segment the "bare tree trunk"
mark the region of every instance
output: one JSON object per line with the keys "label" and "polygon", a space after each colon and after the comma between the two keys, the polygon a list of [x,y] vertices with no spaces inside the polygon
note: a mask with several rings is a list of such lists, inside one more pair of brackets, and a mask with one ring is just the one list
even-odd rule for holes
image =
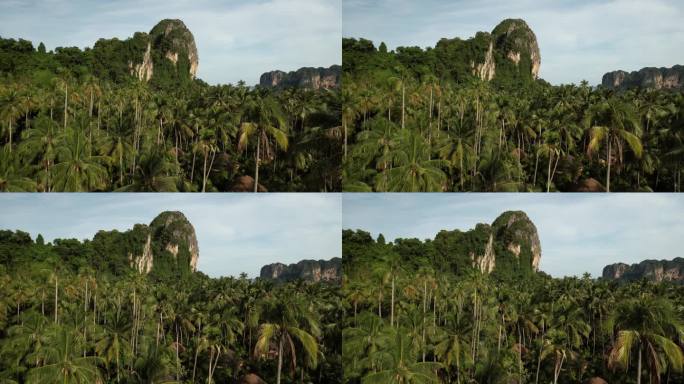
{"label": "bare tree trunk", "polygon": [[65,94],[64,113],[64,129],[66,129],[67,123],[67,119],[68,111],[67,113],[68,97],[68,85],[65,81]]}
{"label": "bare tree trunk", "polygon": [[610,183],[611,163],[611,151],[612,141],[610,135],[610,133],[608,133],[608,139],[607,156],[607,160],[606,158],[607,164],[607,177],[606,192],[610,192]]}
{"label": "bare tree trunk", "polygon": [[642,351],[640,345],[639,347],[638,352],[638,356],[637,375],[637,384],[641,384],[641,380],[642,360]]}
{"label": "bare tree trunk", "polygon": [[54,323],[57,324],[58,320],[58,282],[56,274],[55,276],[55,291],[54,312],[55,310],[54,317]]}
{"label": "bare tree trunk", "polygon": [[260,141],[261,136],[260,132],[257,132],[257,147],[255,163],[255,169],[254,188],[254,192],[257,193],[258,191],[259,165],[260,159],[260,149],[261,139]]}
{"label": "bare tree trunk", "polygon": [[283,336],[281,335],[279,342],[278,362],[277,369],[277,375],[276,384],[280,384],[281,382],[282,361],[283,345]]}
{"label": "bare tree trunk", "polygon": [[396,277],[392,276],[392,283],[391,302],[391,319],[390,326],[393,327],[394,325],[394,308],[395,288],[395,278]]}

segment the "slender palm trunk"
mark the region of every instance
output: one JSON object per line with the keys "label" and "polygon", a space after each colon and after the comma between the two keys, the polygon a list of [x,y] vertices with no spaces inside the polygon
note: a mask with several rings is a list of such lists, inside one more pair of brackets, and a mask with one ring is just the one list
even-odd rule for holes
{"label": "slender palm trunk", "polygon": [[347,126],[346,119],[344,123],[343,122],[344,140],[344,157],[346,160],[347,154],[348,136]]}
{"label": "slender palm trunk", "polygon": [[280,384],[281,382],[282,361],[283,345],[283,337],[282,334],[279,340],[278,363],[277,368],[277,375],[276,384]]}
{"label": "slender palm trunk", "polygon": [[206,188],[207,170],[207,163],[208,153],[205,149],[204,157],[203,168],[203,177],[202,188],[202,192],[205,192]]}
{"label": "slender palm trunk", "polygon": [[261,136],[260,132],[257,132],[257,146],[255,164],[255,168],[254,189],[254,193],[258,192],[258,182],[259,172],[260,152]]}
{"label": "slender palm trunk", "polygon": [[67,123],[67,118],[68,114],[67,110],[68,102],[68,84],[65,83],[65,90],[64,109],[64,129],[66,129]]}
{"label": "slender palm trunk", "polygon": [[638,356],[637,375],[637,384],[641,384],[641,380],[642,362],[642,350],[640,345],[639,347],[638,352]]}
{"label": "slender palm trunk", "polygon": [[608,136],[607,159],[606,157],[607,165],[607,177],[606,192],[610,192],[610,184],[611,164],[611,150],[612,142],[610,133],[609,132]]}
{"label": "slender palm trunk", "polygon": [[54,312],[54,323],[57,324],[58,320],[58,281],[56,275],[55,277],[55,289]]}
{"label": "slender palm trunk", "polygon": [[550,192],[551,174],[551,166],[553,155],[551,151],[549,154],[548,168],[547,175],[547,188],[546,193]]}
{"label": "slender palm trunk", "polygon": [[12,150],[12,139],[13,135],[12,130],[12,119],[10,116],[9,121],[9,151],[11,154]]}
{"label": "slender palm trunk", "polygon": [[392,276],[392,283],[391,302],[391,320],[390,324],[392,328],[394,325],[394,309],[395,289],[395,278],[396,277]]}
{"label": "slender palm trunk", "polygon": [[404,129],[405,125],[405,86],[403,80],[402,81],[402,129]]}

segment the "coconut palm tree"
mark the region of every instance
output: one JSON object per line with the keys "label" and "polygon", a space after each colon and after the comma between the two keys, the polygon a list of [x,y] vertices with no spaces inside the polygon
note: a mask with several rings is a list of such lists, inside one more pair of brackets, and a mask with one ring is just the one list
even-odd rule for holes
{"label": "coconut palm tree", "polygon": [[258,336],[254,351],[256,355],[263,356],[270,353],[272,344],[277,344],[277,369],[276,384],[280,384],[284,355],[288,354],[292,372],[296,370],[297,352],[302,353],[309,367],[315,368],[317,364],[319,346],[316,338],[320,333],[317,320],[305,301],[296,294],[286,295],[284,297],[272,298],[265,302],[264,317],[267,321],[260,325]]}
{"label": "coconut palm tree", "polygon": [[670,302],[662,298],[643,297],[622,301],[617,307],[608,322],[608,326],[615,330],[616,337],[610,352],[608,363],[610,368],[616,368],[627,369],[634,358],[633,354],[636,349],[636,383],[641,384],[643,362],[645,361],[652,380],[659,382],[662,374],[666,369],[675,372],[681,372],[684,364],[684,353],[676,341],[684,334],[684,325]]}
{"label": "coconut palm tree", "polygon": [[97,382],[102,380],[100,371],[98,365],[101,361],[97,356],[81,356],[82,347],[79,344],[78,340],[67,326],[56,326],[53,330],[51,342],[38,353],[46,364],[32,369],[28,372],[27,381],[33,383],[54,383],[55,381],[66,384],[74,383]]}
{"label": "coconut palm tree", "polygon": [[250,142],[256,138],[255,163],[254,192],[258,191],[259,166],[262,158],[271,158],[273,155],[273,146],[270,140],[273,139],[276,145],[282,149],[287,151],[288,143],[287,129],[283,114],[276,100],[271,96],[257,97],[249,103],[246,119],[249,120],[242,123],[240,127],[238,146],[238,150],[243,151],[248,146]]}
{"label": "coconut palm tree", "polygon": [[395,335],[391,343],[385,353],[385,359],[383,359],[383,369],[377,372],[368,374],[362,378],[362,384],[372,384],[376,383],[393,384],[410,384],[439,383],[439,378],[436,371],[443,367],[441,363],[433,362],[417,362],[417,356],[412,346],[412,340],[406,335],[399,330],[392,330]]}
{"label": "coconut palm tree", "polygon": [[615,156],[618,163],[622,162],[624,142],[631,149],[637,158],[642,157],[643,149],[640,138],[641,128],[639,120],[632,105],[611,97],[610,99],[592,106],[585,117],[585,126],[590,129],[590,141],[586,149],[590,155],[599,150],[605,141],[606,149],[606,191],[610,193],[611,165]]}
{"label": "coconut palm tree", "polygon": [[57,162],[54,167],[54,189],[57,191],[93,191],[105,188],[107,179],[107,171],[101,163],[105,160],[102,156],[92,156],[88,154],[90,152],[86,137],[83,133],[84,131],[78,128],[69,128],[65,133],[64,139],[61,143],[57,150]]}

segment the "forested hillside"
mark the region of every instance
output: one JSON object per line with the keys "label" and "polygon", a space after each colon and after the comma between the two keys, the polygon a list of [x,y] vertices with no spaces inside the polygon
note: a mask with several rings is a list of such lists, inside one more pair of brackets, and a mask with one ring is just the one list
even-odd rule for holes
{"label": "forested hillside", "polygon": [[491,273],[482,272],[468,255],[482,241],[472,242],[477,234],[485,234],[482,228],[476,228],[451,244],[430,240],[425,241],[400,239],[388,243],[381,234],[374,240],[368,232],[345,230],[343,234],[344,286],[343,362],[345,383],[561,383],[675,383],[683,381],[682,369],[684,341],[684,287],[680,285],[642,281],[625,284],[593,279],[587,274],[582,277],[553,278],[541,272],[521,274],[513,268],[496,269]]}
{"label": "forested hillside", "polygon": [[280,92],[243,84],[211,86],[195,78],[199,60],[192,35],[179,20],[164,20],[148,33],[137,33],[127,40],[101,39],[92,48],[62,47],[48,52],[41,42],[37,48],[27,40],[0,39],[0,191],[340,191],[341,132],[340,127],[341,102],[338,90],[307,90],[295,88]]}
{"label": "forested hillside", "polygon": [[343,38],[343,126],[344,146],[343,187],[346,191],[680,191],[684,144],[684,95],[678,91],[635,88],[619,92],[601,87],[593,87],[586,83],[553,86],[537,77],[542,61],[535,35],[523,20],[504,20],[491,33],[480,32],[470,39],[442,39],[433,47],[400,47],[390,51],[384,43],[377,45],[366,39]]}
{"label": "forested hillside", "polygon": [[[135,259],[125,257],[126,251],[144,245],[144,228],[137,226],[127,233],[102,231],[92,240],[61,239],[47,243],[39,234],[34,241],[29,234],[21,231],[0,231],[0,382],[5,383],[225,383],[262,383],[341,382],[341,299],[339,288],[323,284],[286,283],[277,285],[261,279],[250,280],[246,276],[211,278],[187,265],[185,269],[159,268],[172,259],[170,254],[154,254],[155,265],[148,274],[138,272]],[[178,228],[172,222],[151,245],[153,255]],[[183,261],[179,250],[177,262]],[[168,216],[160,215],[159,220],[166,220]],[[157,223],[150,224],[153,231]]]}

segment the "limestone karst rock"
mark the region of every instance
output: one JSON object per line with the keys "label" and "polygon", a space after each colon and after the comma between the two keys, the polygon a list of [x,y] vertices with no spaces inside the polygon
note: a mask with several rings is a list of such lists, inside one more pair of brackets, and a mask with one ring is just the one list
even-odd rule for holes
{"label": "limestone karst rock", "polygon": [[[194,227],[181,212],[166,211],[159,214],[149,225],[136,223],[132,229],[124,232],[115,231],[99,231],[92,240],[97,250],[99,243],[110,252],[121,252],[121,255],[111,254],[106,255],[107,258],[125,258],[129,266],[143,274],[153,273],[163,276],[171,275],[175,276],[196,271],[199,258],[199,249]],[[110,245],[116,242],[116,246]]]}
{"label": "limestone karst rock", "polygon": [[334,258],[329,260],[303,260],[297,263],[288,265],[277,263],[267,265],[261,268],[260,275],[262,279],[274,280],[282,282],[300,279],[311,282],[339,282],[342,276],[341,267],[342,258]]}
{"label": "limestone karst rock", "polygon": [[623,263],[619,263],[608,265],[603,269],[602,275],[603,279],[623,281],[635,281],[645,279],[656,282],[669,281],[684,284],[684,258],[676,258],[672,260],[646,260],[639,263],[630,265]]}
{"label": "limestone karst rock", "polygon": [[277,70],[261,74],[259,86],[266,88],[283,89],[288,88],[319,89],[330,89],[340,87],[341,66],[335,65],[328,68],[317,68],[305,67],[288,73]]}
{"label": "limestone karst rock", "polygon": [[154,240],[157,247],[167,251],[177,260],[183,252],[187,252],[189,259],[189,264],[192,271],[196,271],[199,257],[199,249],[194,228],[185,216],[181,212],[173,211],[166,211],[158,215],[150,224],[150,228]]}
{"label": "limestone karst rock", "polygon": [[433,242],[435,250],[441,258],[447,262],[451,268],[457,272],[467,265],[486,273],[510,271],[529,272],[538,272],[542,254],[541,245],[536,227],[525,213],[521,211],[509,211],[503,213],[491,224],[477,224],[475,228],[464,232],[459,230],[447,231],[443,230],[438,233]]}
{"label": "limestone karst rock", "polygon": [[[541,56],[536,36],[524,20],[520,19],[506,19],[496,26],[491,34],[495,44],[495,50],[499,55],[504,57],[522,71],[529,71],[533,78],[538,78],[541,62]],[[504,62],[499,58],[498,63]]]}
{"label": "limestone karst rock", "polygon": [[[100,77],[107,78],[113,76],[114,71],[109,68],[118,68],[120,63],[127,66],[129,74],[144,82],[155,81],[161,83],[172,81],[187,81],[196,78],[199,62],[198,54],[193,34],[180,19],[164,19],[152,28],[149,33],[137,32],[130,38],[122,41],[116,38],[110,39],[101,39],[96,42],[92,50],[96,62],[102,65],[96,65],[96,72]],[[116,78],[112,80],[124,80]]]}
{"label": "limestone karst rock", "polygon": [[647,67],[630,73],[620,70],[605,73],[602,79],[602,86],[609,89],[620,90],[624,90],[637,88],[648,89],[659,89],[684,90],[684,66],[680,65],[676,65],[670,68],[661,68]]}
{"label": "limestone karst rock", "polygon": [[470,69],[470,74],[484,80],[489,81],[496,79],[514,79],[533,80],[538,78],[541,62],[541,56],[536,36],[524,20],[518,19],[505,19],[490,32],[479,32],[472,38],[465,40],[459,38],[441,39],[434,48],[435,55],[440,62],[440,67],[456,78],[463,76],[462,70],[464,66]]}
{"label": "limestone karst rock", "polygon": [[539,264],[541,260],[541,246],[536,226],[523,211],[509,211],[500,215],[494,222],[492,226],[497,241],[501,244],[519,260],[525,253],[529,253],[529,261],[532,267],[535,272],[539,270]]}

